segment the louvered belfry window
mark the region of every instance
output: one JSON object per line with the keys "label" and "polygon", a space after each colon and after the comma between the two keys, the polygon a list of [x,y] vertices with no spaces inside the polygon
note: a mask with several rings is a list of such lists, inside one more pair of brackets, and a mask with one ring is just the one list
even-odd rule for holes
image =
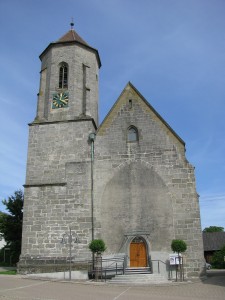
{"label": "louvered belfry window", "polygon": [[64,88],[68,88],[68,65],[66,63],[62,63],[60,64],[59,73],[59,88],[63,89]]}

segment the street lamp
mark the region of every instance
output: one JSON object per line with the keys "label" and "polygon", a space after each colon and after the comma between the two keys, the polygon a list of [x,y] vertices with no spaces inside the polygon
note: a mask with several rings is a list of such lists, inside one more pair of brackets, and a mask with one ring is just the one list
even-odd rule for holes
{"label": "street lamp", "polygon": [[94,189],[93,172],[94,154],[94,143],[96,136],[96,134],[94,133],[90,133],[89,136],[89,140],[91,144],[91,211],[92,229],[92,242],[94,239]]}
{"label": "street lamp", "polygon": [[[91,239],[93,242],[94,238],[94,185],[93,174],[94,156],[94,143],[96,136],[96,134],[92,132],[92,133],[89,134],[89,141],[91,144],[91,213],[92,231]],[[94,253],[92,253],[92,268],[94,271]]]}
{"label": "street lamp", "polygon": [[77,234],[76,233],[72,233],[72,231],[70,227],[69,229],[69,233],[64,233],[61,241],[62,244],[67,244],[65,245],[69,244],[69,280],[71,280],[71,271],[72,255],[72,242],[79,244],[77,243],[79,243],[79,239]]}

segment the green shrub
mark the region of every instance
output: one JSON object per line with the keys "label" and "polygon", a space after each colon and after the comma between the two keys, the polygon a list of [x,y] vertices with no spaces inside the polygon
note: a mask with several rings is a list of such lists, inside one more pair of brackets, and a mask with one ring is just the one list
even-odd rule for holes
{"label": "green shrub", "polygon": [[94,253],[101,253],[105,251],[106,249],[106,247],[104,241],[100,239],[96,239],[92,241],[89,245],[89,249]]}
{"label": "green shrub", "polygon": [[186,251],[187,247],[186,243],[182,240],[178,240],[178,239],[176,240],[172,240],[171,247],[172,251],[179,253],[182,253]]}
{"label": "green shrub", "polygon": [[220,250],[215,252],[213,255],[212,259],[212,263],[213,267],[217,268],[218,269],[224,269],[225,267],[225,260],[224,262],[225,254],[225,244]]}

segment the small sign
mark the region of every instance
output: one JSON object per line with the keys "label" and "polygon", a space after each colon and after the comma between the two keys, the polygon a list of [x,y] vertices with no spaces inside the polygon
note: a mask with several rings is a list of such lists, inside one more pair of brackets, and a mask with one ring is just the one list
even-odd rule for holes
{"label": "small sign", "polygon": [[169,258],[170,262],[170,265],[179,265],[179,260],[181,260],[180,262],[182,265],[182,261],[181,255],[179,258],[178,254],[174,253],[176,254],[170,254]]}

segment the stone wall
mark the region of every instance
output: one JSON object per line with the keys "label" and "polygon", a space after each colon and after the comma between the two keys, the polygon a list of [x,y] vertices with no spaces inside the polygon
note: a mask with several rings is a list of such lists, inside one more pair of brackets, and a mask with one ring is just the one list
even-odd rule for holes
{"label": "stone wall", "polygon": [[[128,84],[97,132],[95,143],[94,178],[94,233],[96,238],[103,238],[107,246],[107,254],[123,253],[127,254],[129,264],[129,249],[131,240],[138,235],[145,240],[148,256],[154,259],[160,259],[167,260],[171,251],[170,247],[172,239],[182,239],[186,241],[188,247],[185,255],[185,276],[200,276],[203,266],[203,251],[198,198],[195,185],[194,169],[186,159],[184,143],[161,117],[153,109],[131,84]],[[68,246],[60,243],[63,236],[70,228],[79,236],[79,244],[73,245],[72,254],[78,264],[88,260],[91,256],[88,245],[91,239],[92,222],[91,215],[91,172],[90,155],[91,147],[88,140],[89,133],[96,131],[92,119],[74,120],[75,121],[35,123],[30,126],[30,130],[26,185],[25,190],[24,218],[22,252],[19,266],[20,270],[45,271],[61,268],[62,258],[68,256]],[[127,136],[128,129],[132,124],[138,131],[138,141],[129,142]],[[55,267],[49,262],[53,259]]]}
{"label": "stone wall", "polygon": [[[185,145],[182,140],[140,94],[133,86],[129,83],[97,131],[95,143],[94,178],[94,233],[96,238],[102,238],[106,242],[107,250],[106,254],[126,253],[129,267],[129,249],[132,239],[138,236],[145,241],[149,258],[167,260],[171,251],[170,247],[172,239],[182,239],[186,241],[188,247],[185,255],[185,275],[189,277],[201,275],[204,261],[198,198],[195,183],[194,169],[185,156]],[[19,266],[20,272],[43,272],[61,270],[68,258],[69,252],[68,245],[59,243],[65,233],[69,233],[69,227],[79,237],[79,244],[73,244],[72,251],[73,258],[82,268],[91,256],[88,246],[91,239],[92,224],[91,211],[91,165],[90,160],[91,146],[88,139],[89,134],[96,131],[95,122],[91,118],[83,116],[76,116],[73,120],[69,118],[67,113],[54,112],[54,116],[48,113],[48,120],[38,119],[30,126],[25,196],[22,250]],[[136,141],[128,141],[128,129],[133,125],[138,132]],[[49,81],[50,88],[54,85]]]}
{"label": "stone wall", "polygon": [[[170,128],[134,88],[129,83],[118,100],[98,130],[95,145],[95,214],[98,221],[95,225],[96,232],[105,240],[109,253],[124,252],[129,256],[129,243],[126,243],[127,235],[134,238],[136,235],[143,236],[147,234],[148,251],[150,257],[154,252],[154,260],[166,253],[168,259],[171,252],[170,246],[172,239],[182,239],[186,241],[188,246],[186,254],[186,267],[185,272],[187,276],[197,276],[201,273],[203,266],[203,248],[201,232],[198,198],[195,185],[194,168],[190,165],[185,156],[185,146],[183,142]],[[138,142],[127,142],[127,129],[132,125],[138,129]]]}
{"label": "stone wall", "polygon": [[89,133],[95,130],[92,120],[85,120],[82,122],[73,122],[36,124],[30,125],[29,148],[28,152],[27,175],[25,190],[22,249],[20,263],[20,268],[27,265],[26,261],[35,260],[41,264],[41,260],[55,258],[65,257],[69,255],[69,246],[60,243],[64,234],[69,232],[69,228],[79,236],[79,244],[73,244],[73,249],[72,256],[76,257],[76,261],[81,261],[91,257],[88,247],[91,237],[91,206],[90,184],[91,180],[90,169],[90,146],[88,142]]}

